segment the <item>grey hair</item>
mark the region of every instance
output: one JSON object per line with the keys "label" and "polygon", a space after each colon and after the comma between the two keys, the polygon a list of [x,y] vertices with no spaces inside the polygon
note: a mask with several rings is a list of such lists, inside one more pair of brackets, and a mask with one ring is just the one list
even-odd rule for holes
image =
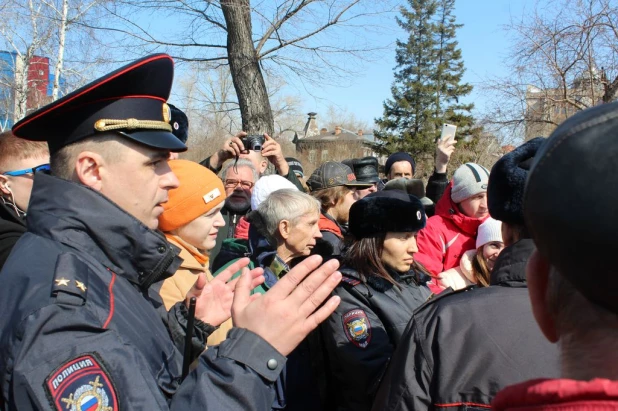
{"label": "grey hair", "polygon": [[226,175],[229,169],[233,167],[239,168],[244,167],[251,169],[253,176],[253,183],[257,182],[260,176],[258,172],[253,164],[250,160],[246,159],[240,159],[239,158],[237,162],[235,158],[227,161],[223,166],[219,174],[220,179],[224,181],[226,179]]}
{"label": "grey hair", "polygon": [[284,220],[288,220],[292,225],[296,224],[299,218],[308,213],[313,211],[319,214],[320,210],[320,204],[315,198],[296,189],[281,189],[273,192],[259,205],[257,210],[263,221],[268,234],[276,238],[278,237],[278,231],[279,223]]}

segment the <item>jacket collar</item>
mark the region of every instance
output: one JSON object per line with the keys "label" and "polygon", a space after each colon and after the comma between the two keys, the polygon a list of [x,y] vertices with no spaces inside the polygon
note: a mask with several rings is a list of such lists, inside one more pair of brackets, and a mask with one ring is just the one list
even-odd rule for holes
{"label": "jacket collar", "polygon": [[490,280],[490,285],[501,285],[515,287],[526,287],[526,282],[525,267],[530,256],[536,248],[532,239],[523,239],[508,247],[506,247],[499,255],[494,265]]}
{"label": "jacket collar", "polygon": [[540,410],[577,409],[587,410],[598,409],[614,409],[618,404],[618,381],[613,381],[606,379],[593,379],[589,381],[579,381],[567,379],[535,379],[506,387],[497,394],[492,404],[492,409],[499,410],[532,409]]}
{"label": "jacket collar", "polygon": [[453,183],[451,180],[444,193],[438,202],[436,206],[435,214],[452,221],[461,231],[471,236],[476,236],[477,234],[478,228],[488,217],[482,219],[469,217],[460,212],[457,204],[452,201],[451,194]]}
{"label": "jacket collar", "polygon": [[164,235],[170,243],[180,248],[180,257],[183,261],[179,268],[181,268],[206,272],[206,265],[208,264],[209,258],[201,253],[191,245],[177,236],[167,233]]}
{"label": "jacket collar", "polygon": [[101,194],[80,184],[41,173],[35,176],[33,189],[28,212],[29,231],[37,235],[55,240],[84,254],[91,256],[110,270],[145,289],[155,282],[171,276],[179,267],[181,260],[178,256],[178,248],[169,244],[162,233],[151,230],[139,221]]}
{"label": "jacket collar", "polygon": [[321,211],[318,224],[321,231],[325,231],[330,232],[336,235],[341,238],[345,237],[344,236],[344,231],[341,225],[331,216],[327,213]]}

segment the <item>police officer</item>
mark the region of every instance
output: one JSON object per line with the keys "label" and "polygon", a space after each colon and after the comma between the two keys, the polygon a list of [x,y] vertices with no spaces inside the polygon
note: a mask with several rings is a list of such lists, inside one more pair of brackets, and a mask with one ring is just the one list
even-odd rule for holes
{"label": "police officer", "polygon": [[[248,295],[255,282],[261,281],[260,272],[245,272],[237,283],[231,308],[235,325],[224,342],[201,353],[194,370],[181,382],[182,358],[149,293],[149,286],[173,273],[178,266],[177,250],[156,229],[168,191],[179,184],[166,161],[171,151],[184,151],[185,145],[172,135],[167,104],[173,77],[173,60],[161,53],[141,59],[98,80],[33,113],[16,124],[12,130],[17,137],[47,141],[51,152],[51,175],[36,174],[30,206],[28,232],[19,240],[1,273],[0,306],[0,409],[31,410],[37,409],[72,410],[164,409],[269,410],[274,398],[273,384],[284,366],[285,356],[337,307],[338,298],[333,297],[316,311],[341,279],[333,261],[319,267],[320,257],[310,258],[294,269],[264,296],[254,300]],[[196,293],[199,306],[213,289]],[[168,317],[181,315],[179,310],[166,313],[166,321],[177,321]],[[234,272],[249,260],[231,268]]]}

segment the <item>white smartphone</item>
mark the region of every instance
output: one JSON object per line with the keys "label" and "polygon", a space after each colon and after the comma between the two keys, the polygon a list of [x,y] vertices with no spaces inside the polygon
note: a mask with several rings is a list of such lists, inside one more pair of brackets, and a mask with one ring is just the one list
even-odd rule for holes
{"label": "white smartphone", "polygon": [[457,126],[449,124],[443,124],[443,126],[441,136],[441,140],[444,141],[452,141],[455,139],[456,129],[457,131]]}

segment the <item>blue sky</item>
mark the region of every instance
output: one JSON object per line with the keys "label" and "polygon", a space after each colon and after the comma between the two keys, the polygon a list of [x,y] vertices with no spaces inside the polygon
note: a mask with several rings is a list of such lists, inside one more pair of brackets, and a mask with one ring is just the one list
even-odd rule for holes
{"label": "blue sky", "polygon": [[[464,80],[474,85],[481,83],[484,78],[508,74],[502,65],[511,45],[503,27],[510,21],[511,17],[518,18],[533,5],[533,0],[458,0],[455,12],[457,22],[464,25],[457,34],[466,69]],[[382,105],[383,101],[391,96],[390,89],[393,79],[393,69],[395,65],[395,48],[393,44],[392,50],[386,51],[381,59],[367,63],[363,75],[358,76],[345,87],[326,86],[314,87],[309,91],[318,98],[306,98],[304,105],[305,112],[313,111],[324,114],[329,105],[334,105],[353,113],[360,119],[373,125],[373,119],[382,115],[383,110]],[[475,103],[477,112],[482,111],[486,98],[476,89],[469,98]],[[396,38],[405,39],[406,35],[404,31],[399,29],[394,33],[387,33],[394,43]]]}

